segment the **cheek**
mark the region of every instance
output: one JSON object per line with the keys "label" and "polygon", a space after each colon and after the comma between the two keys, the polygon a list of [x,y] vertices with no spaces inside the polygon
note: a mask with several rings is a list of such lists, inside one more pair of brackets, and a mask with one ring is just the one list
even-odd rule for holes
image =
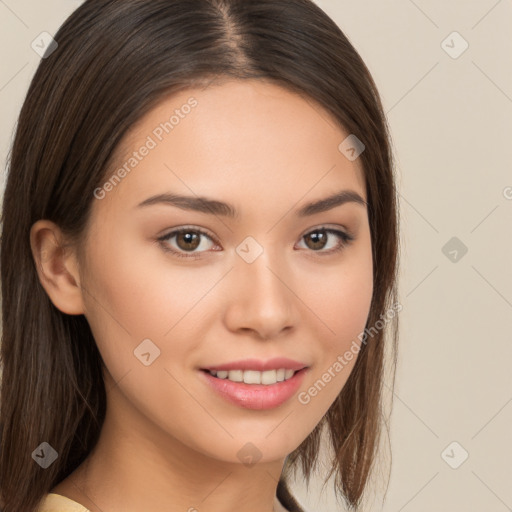
{"label": "cheek", "polygon": [[[371,257],[371,252],[362,251],[352,254],[353,258],[345,264],[329,270],[329,279],[325,273],[321,279],[313,279],[304,278],[302,282],[310,290],[307,294],[307,303],[311,310],[311,325],[315,326],[312,330],[317,347],[316,353],[318,357],[317,363],[298,397],[298,401],[305,409],[305,418],[309,418],[310,424],[307,428],[314,428],[316,421],[325,414],[330,406],[342,390],[356,362],[361,344],[360,334],[364,331],[370,310],[373,288],[373,271]],[[314,293],[310,292],[315,284]],[[368,245],[365,250],[370,250]]]}
{"label": "cheek", "polygon": [[190,277],[183,269],[166,262],[166,256],[160,248],[149,241],[134,243],[126,235],[125,239],[99,241],[98,246],[103,244],[104,250],[102,255],[91,250],[92,265],[90,285],[97,297],[89,297],[88,304],[101,315],[107,317],[107,323],[116,323],[118,328],[124,328],[125,333],[129,332],[134,342],[139,338],[153,336],[159,338],[163,337],[198,298],[201,290],[191,285]]}
{"label": "cheek", "polygon": [[364,329],[369,313],[373,289],[372,274],[361,271],[362,272],[343,273],[337,282],[333,279],[329,284],[326,295],[330,298],[322,303],[323,311],[328,324],[335,333],[332,336],[330,345],[335,346],[341,351],[352,339],[357,339],[357,335]]}
{"label": "cheek", "polygon": [[367,244],[350,253],[349,257],[341,263],[321,272],[315,272],[305,273],[303,279],[304,292],[308,298],[308,305],[324,329],[325,334],[322,338],[324,353],[332,355],[333,351],[344,350],[359,333],[363,331],[369,314],[373,290],[373,269],[371,255],[371,246]]}
{"label": "cheek", "polygon": [[[186,367],[189,362],[190,355],[200,344],[201,338],[192,334],[202,307],[209,303],[207,295],[220,277],[206,267],[189,268],[171,261],[162,249],[148,241],[144,243],[131,243],[128,239],[113,236],[99,241],[90,251],[90,273],[84,287],[89,292],[84,294],[88,321],[101,354],[109,371],[116,380],[130,371],[145,368],[137,357],[137,353],[148,347],[150,352],[158,355],[153,366],[172,367],[178,361]],[[95,247],[103,247],[101,255]]]}
{"label": "cheek", "polygon": [[373,288],[370,274],[342,273],[338,280],[332,279],[322,289],[322,297],[317,293],[311,307],[321,321],[321,335],[317,336],[321,362],[318,367],[318,371],[325,371],[341,356],[352,349],[355,357],[347,366],[345,373],[350,373],[359,351],[354,345],[360,345],[360,335],[364,330],[370,309]]}

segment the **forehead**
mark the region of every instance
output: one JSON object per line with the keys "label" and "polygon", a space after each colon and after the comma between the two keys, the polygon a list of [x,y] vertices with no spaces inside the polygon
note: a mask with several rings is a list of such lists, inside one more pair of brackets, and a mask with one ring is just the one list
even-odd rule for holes
{"label": "forehead", "polygon": [[248,205],[263,198],[268,202],[274,201],[294,203],[307,194],[309,199],[343,188],[357,190],[366,200],[364,176],[360,159],[350,161],[338,147],[349,134],[340,127],[329,113],[311,99],[297,94],[275,84],[252,80],[234,80],[204,88],[190,88],[166,97],[134,126],[119,146],[112,172],[123,169],[122,178],[107,196],[109,202],[122,198],[126,205],[133,205],[149,195],[168,191],[209,196],[232,201],[238,196],[240,204]]}

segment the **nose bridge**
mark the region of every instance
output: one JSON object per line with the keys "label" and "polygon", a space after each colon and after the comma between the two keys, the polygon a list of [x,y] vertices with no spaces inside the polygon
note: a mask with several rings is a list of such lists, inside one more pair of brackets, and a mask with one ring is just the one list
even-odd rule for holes
{"label": "nose bridge", "polygon": [[296,310],[295,297],[289,288],[290,273],[285,271],[285,261],[272,251],[261,246],[257,247],[252,240],[248,240],[239,245],[232,275],[234,280],[233,293],[230,297],[227,318],[231,329],[250,329],[256,331],[264,338],[275,336],[282,330],[295,324]]}

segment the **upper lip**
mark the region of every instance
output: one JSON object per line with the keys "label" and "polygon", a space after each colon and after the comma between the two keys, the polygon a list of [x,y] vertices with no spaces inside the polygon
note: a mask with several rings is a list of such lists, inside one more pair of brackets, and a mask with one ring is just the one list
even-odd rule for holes
{"label": "upper lip", "polygon": [[234,361],[227,363],[201,368],[204,370],[216,371],[243,370],[252,370],[259,371],[276,370],[282,368],[296,370],[301,370],[309,365],[287,358],[281,357],[277,357],[265,361],[256,359],[247,359]]}

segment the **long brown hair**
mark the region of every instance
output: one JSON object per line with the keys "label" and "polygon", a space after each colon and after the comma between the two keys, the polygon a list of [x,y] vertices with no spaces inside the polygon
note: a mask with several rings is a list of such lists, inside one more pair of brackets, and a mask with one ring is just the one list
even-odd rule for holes
{"label": "long brown hair", "polygon": [[[54,221],[73,242],[82,243],[96,189],[108,178],[116,148],[130,128],[165,96],[180,90],[226,78],[268,80],[311,99],[328,111],[344,130],[360,139],[366,147],[361,156],[367,190],[374,270],[374,289],[367,327],[372,329],[397,299],[398,215],[390,136],[378,91],[367,67],[340,28],[310,0],[86,0],[65,22],[54,37],[59,46],[42,60],[31,83],[19,117],[10,157],[2,213],[1,260],[2,314],[3,327],[1,353],[2,375],[0,417],[0,494],[4,512],[34,511],[41,498],[85,460],[97,441],[105,415],[106,397],[101,358],[84,315],[65,315],[54,306],[39,281],[29,241],[30,228],[39,218]],[[307,481],[316,466],[322,427],[326,426],[334,456],[330,475],[336,474],[335,491],[351,509],[360,503],[376,456],[383,409],[382,390],[385,348],[391,348],[394,380],[398,323],[396,316],[368,339],[366,331],[356,363],[346,384],[320,423],[286,461],[279,488],[284,489],[291,470],[301,466]],[[32,452],[43,442],[48,442],[59,456],[46,470],[33,461]]]}

